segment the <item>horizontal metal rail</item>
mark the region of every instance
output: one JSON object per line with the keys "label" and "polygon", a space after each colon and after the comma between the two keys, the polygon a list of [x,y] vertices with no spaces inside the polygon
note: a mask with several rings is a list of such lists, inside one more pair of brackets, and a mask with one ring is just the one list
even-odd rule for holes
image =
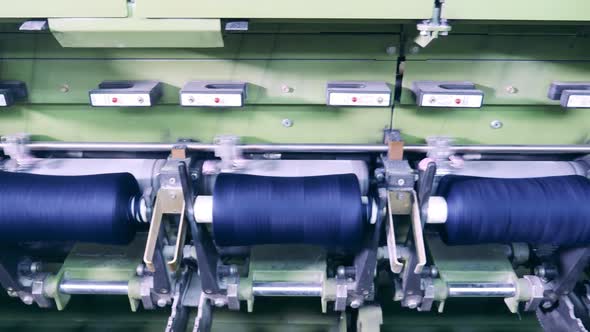
{"label": "horizontal metal rail", "polygon": [[[217,146],[213,144],[193,143],[125,143],[115,142],[111,143],[85,142],[34,142],[26,145],[33,151],[80,151],[97,152],[101,151],[108,152],[167,152],[177,145],[184,145],[189,151],[213,152]],[[382,153],[387,151],[387,145],[377,144],[370,145],[366,144],[247,144],[239,146],[244,152],[257,153],[273,152],[294,153]],[[457,153],[481,153],[516,154],[590,154],[590,145],[584,145],[456,145],[449,147],[450,151]],[[407,152],[424,153],[428,152],[431,147],[424,145],[405,145],[403,150]],[[4,148],[8,143],[1,143],[0,148]]]}
{"label": "horizontal metal rail", "polygon": [[292,297],[320,297],[322,293],[322,283],[287,282],[254,282],[252,286],[252,291],[254,296],[274,296],[281,297],[279,296]]}
{"label": "horizontal metal rail", "polygon": [[128,295],[128,281],[104,281],[82,280],[70,279],[72,280],[62,280],[59,286],[59,292],[64,294],[77,295],[84,295],[88,294],[93,295]]}
{"label": "horizontal metal rail", "polygon": [[468,283],[451,282],[447,283],[448,297],[496,297],[507,298],[515,296],[517,291],[515,285],[511,283],[478,282]]}

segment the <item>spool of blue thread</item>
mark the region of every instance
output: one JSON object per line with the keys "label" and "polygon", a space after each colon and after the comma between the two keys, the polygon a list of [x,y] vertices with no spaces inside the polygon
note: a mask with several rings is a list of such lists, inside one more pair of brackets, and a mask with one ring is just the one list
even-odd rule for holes
{"label": "spool of blue thread", "polygon": [[353,250],[359,247],[364,234],[364,225],[360,187],[355,174],[305,177],[271,177],[223,173],[218,176],[213,192],[213,230],[216,243],[221,246],[230,246],[272,244],[312,244]]}
{"label": "spool of blue thread", "polygon": [[11,243],[29,241],[73,241],[112,244],[128,244],[135,236],[135,221],[131,213],[131,199],[141,197],[137,180],[130,173],[122,173],[81,176],[52,176],[21,173],[0,172],[0,242]]}
{"label": "spool of blue thread", "polygon": [[447,219],[442,234],[446,243],[455,245],[470,244],[524,242],[534,244],[546,244],[570,246],[590,245],[590,180],[581,176],[563,176],[536,178],[512,179],[486,178],[450,175],[442,178],[437,191],[437,195],[445,197],[447,205]]}

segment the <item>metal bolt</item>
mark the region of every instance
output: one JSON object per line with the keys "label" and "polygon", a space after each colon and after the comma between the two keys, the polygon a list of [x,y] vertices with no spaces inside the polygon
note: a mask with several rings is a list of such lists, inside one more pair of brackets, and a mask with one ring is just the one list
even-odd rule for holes
{"label": "metal bolt", "polygon": [[400,178],[400,179],[397,180],[397,182],[398,186],[402,186],[405,185],[405,180]]}
{"label": "metal bolt", "polygon": [[142,97],[138,97],[138,103],[142,104],[143,102],[144,104],[144,98]]}
{"label": "metal bolt", "polygon": [[70,91],[70,88],[68,84],[63,84],[60,88],[60,90],[62,93],[66,93]]}
{"label": "metal bolt", "polygon": [[439,271],[437,267],[435,266],[431,266],[430,269],[430,274],[432,278],[437,278],[439,274]]}
{"label": "metal bolt", "polygon": [[284,127],[288,128],[293,126],[293,121],[290,119],[286,118],[281,121],[283,122],[281,122]]}
{"label": "metal bolt", "polygon": [[281,86],[281,91],[284,93],[289,93],[293,92],[293,89],[289,86],[285,84],[284,84],[282,85]]}
{"label": "metal bolt", "polygon": [[[375,173],[375,178],[379,181],[381,181],[385,179],[385,175],[383,169],[378,169]],[[589,171],[590,173],[590,170]]]}
{"label": "metal bolt", "polygon": [[188,98],[188,102],[192,104],[193,102],[194,104],[195,100],[193,96],[191,96]]}
{"label": "metal bolt", "polygon": [[539,277],[545,279],[552,279],[556,277],[558,273],[557,269],[553,266],[549,265],[550,266],[543,265],[539,265],[534,268],[534,274]]}
{"label": "metal bolt", "polygon": [[198,173],[196,172],[192,172],[191,175],[191,179],[193,180],[197,180],[198,178]]}
{"label": "metal bolt", "polygon": [[493,129],[499,129],[503,127],[503,123],[500,121],[498,120],[494,120],[490,122],[490,127]]}
{"label": "metal bolt", "polygon": [[397,48],[394,46],[390,46],[386,48],[386,54],[391,55],[395,55],[397,52]]}
{"label": "metal bolt", "polygon": [[412,54],[416,54],[419,53],[420,49],[420,47],[418,46],[415,46],[411,47],[409,51],[411,55]]}
{"label": "metal bolt", "polygon": [[549,301],[542,301],[544,302],[540,305],[545,309],[548,309],[552,307],[553,305],[553,303]]}
{"label": "metal bolt", "polygon": [[6,289],[7,291],[8,296],[13,297],[17,297],[18,295],[18,294],[13,288],[9,287]]}
{"label": "metal bolt", "polygon": [[384,99],[382,97],[378,97],[377,102],[379,103],[383,103]]}
{"label": "metal bolt", "polygon": [[136,268],[136,275],[139,276],[143,276],[145,271],[145,267],[144,264],[139,264]]}
{"label": "metal bolt", "polygon": [[161,290],[160,288],[160,293],[163,294],[167,294],[168,293],[168,289],[162,288]]}
{"label": "metal bolt", "polygon": [[407,302],[406,303],[408,308],[413,309],[417,308],[418,305],[420,301],[419,300],[417,297],[411,296],[413,297],[408,298]]}
{"label": "metal bolt", "polygon": [[222,298],[216,298],[214,301],[214,305],[217,307],[223,307],[225,304],[225,300]]}
{"label": "metal bolt", "polygon": [[171,178],[170,178],[168,182],[171,184],[175,184],[176,183],[176,179],[173,177]]}
{"label": "metal bolt", "polygon": [[161,298],[157,300],[157,305],[160,307],[165,307],[167,304],[167,300],[163,298]]}
{"label": "metal bolt", "polygon": [[369,295],[369,291],[368,290],[364,290],[363,293],[363,295]]}
{"label": "metal bolt", "polygon": [[356,300],[352,300],[350,304],[350,307],[355,309],[360,307],[362,303],[362,300],[358,299],[354,299]]}
{"label": "metal bolt", "polygon": [[213,292],[209,289],[207,289],[203,291],[207,294],[211,294]]}
{"label": "metal bolt", "polygon": [[33,302],[33,297],[30,295],[26,295],[22,298],[22,302],[26,304],[27,305],[31,305]]}
{"label": "metal bolt", "polygon": [[546,271],[544,266],[538,266],[534,268],[534,274],[537,276],[542,278],[545,277]]}
{"label": "metal bolt", "polygon": [[32,264],[31,262],[30,269],[31,273],[36,273],[41,271],[42,269],[42,263],[40,262],[33,262]]}
{"label": "metal bolt", "polygon": [[516,87],[512,86],[507,86],[505,89],[506,92],[510,94],[514,94],[518,92],[518,89]]}

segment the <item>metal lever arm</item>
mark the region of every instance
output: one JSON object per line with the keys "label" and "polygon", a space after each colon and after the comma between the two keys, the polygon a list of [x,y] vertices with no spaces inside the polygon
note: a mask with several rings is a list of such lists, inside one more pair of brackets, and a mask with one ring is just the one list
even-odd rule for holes
{"label": "metal lever arm", "polygon": [[217,268],[219,257],[217,250],[213,242],[212,238],[205,225],[198,224],[194,217],[194,210],[193,206],[194,200],[194,192],[188,174],[185,162],[179,162],[178,168],[185,204],[186,211],[185,215],[188,219],[196,253],[203,291],[208,294],[216,294],[220,293],[220,289],[217,278]]}

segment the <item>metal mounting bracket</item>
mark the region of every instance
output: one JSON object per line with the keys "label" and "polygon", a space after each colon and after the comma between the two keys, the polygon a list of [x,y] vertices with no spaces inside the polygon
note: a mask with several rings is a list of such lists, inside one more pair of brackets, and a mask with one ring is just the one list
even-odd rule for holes
{"label": "metal mounting bracket", "polygon": [[417,24],[417,29],[419,32],[419,36],[416,37],[414,41],[417,44],[422,47],[426,47],[432,41],[440,36],[447,36],[449,31],[451,31],[451,27],[446,20],[441,17],[442,7],[444,0],[434,0],[433,14],[431,19],[425,20]]}

